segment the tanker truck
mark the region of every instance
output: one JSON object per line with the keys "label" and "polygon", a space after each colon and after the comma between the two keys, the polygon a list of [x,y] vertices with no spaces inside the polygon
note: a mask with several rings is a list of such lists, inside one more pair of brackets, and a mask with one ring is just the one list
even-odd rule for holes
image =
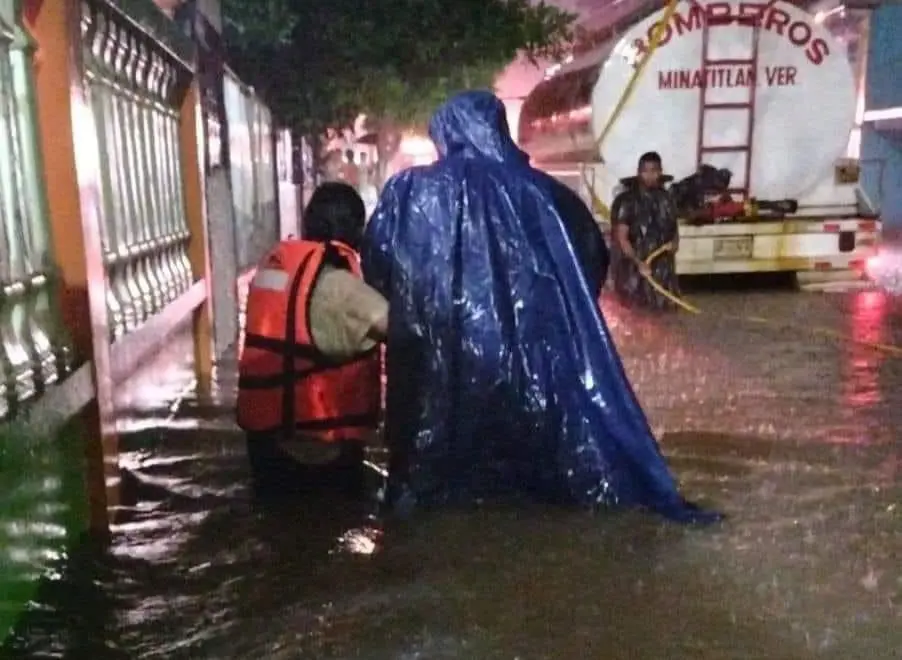
{"label": "tanker truck", "polygon": [[[621,187],[620,180],[635,174],[638,157],[649,150],[661,154],[667,174],[684,181],[703,170],[727,173],[728,188],[717,192],[715,211],[681,219],[677,272],[684,275],[779,271],[796,273],[802,283],[863,278],[869,257],[875,256],[882,223],[859,184],[860,164],[857,158],[856,118],[863,110],[863,69],[861,40],[850,46],[848,31],[829,27],[829,16],[843,8],[813,13],[788,2],[680,1],[669,15],[663,2],[652,3],[631,17],[632,23],[596,41],[588,51],[571,57],[527,95],[519,119],[519,143],[534,164],[571,186],[591,205],[602,228],[609,232],[609,208]],[[615,111],[640,69],[619,113]],[[656,29],[660,40],[651,48]]]}

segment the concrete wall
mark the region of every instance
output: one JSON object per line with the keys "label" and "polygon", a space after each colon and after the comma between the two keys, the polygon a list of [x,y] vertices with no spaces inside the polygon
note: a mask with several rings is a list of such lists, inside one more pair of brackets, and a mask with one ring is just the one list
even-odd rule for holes
{"label": "concrete wall", "polygon": [[[866,122],[862,131],[861,157],[863,162],[864,187],[869,196],[881,202],[882,214],[886,230],[892,233],[902,231],[902,119],[891,122]],[[868,111],[890,108],[902,108],[902,79],[899,69],[902,58],[902,41],[899,37],[899,31],[902,26],[902,5],[886,4],[874,11],[871,22],[868,59],[866,106]]]}

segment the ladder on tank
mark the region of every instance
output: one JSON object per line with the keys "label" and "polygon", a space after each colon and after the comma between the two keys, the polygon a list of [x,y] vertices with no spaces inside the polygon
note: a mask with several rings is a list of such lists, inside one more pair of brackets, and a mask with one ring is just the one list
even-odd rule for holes
{"label": "ladder on tank", "polygon": [[[697,145],[697,168],[705,163],[705,156],[709,154],[724,153],[745,153],[745,170],[742,186],[734,186],[727,191],[731,194],[742,195],[743,200],[748,200],[751,180],[752,151],[755,123],[755,104],[757,92],[759,43],[762,19],[777,0],[770,0],[755,16],[741,17],[732,14],[727,17],[711,17],[705,5],[697,2],[691,3],[700,8],[703,16],[701,66],[705,76],[705,83],[700,88]],[[707,70],[714,66],[748,66],[754,73],[755,79],[749,87],[747,100],[739,102],[718,102],[712,103],[708,101]],[[720,25],[730,25],[734,23],[749,25],[753,32],[751,36],[751,53],[749,59],[709,59],[709,37],[711,28]],[[711,111],[725,111],[733,111],[736,115],[744,111],[746,115],[745,128],[745,141],[730,145],[709,145],[705,143],[706,114]]]}

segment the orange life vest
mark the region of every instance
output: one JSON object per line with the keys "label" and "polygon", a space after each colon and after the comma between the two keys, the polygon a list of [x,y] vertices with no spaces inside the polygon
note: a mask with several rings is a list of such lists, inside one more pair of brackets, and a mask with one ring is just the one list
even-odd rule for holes
{"label": "orange life vest", "polygon": [[380,354],[378,347],[349,362],[338,363],[325,357],[314,347],[308,317],[311,292],[326,262],[344,265],[355,275],[361,275],[358,255],[342,243],[323,243],[300,240],[284,240],[264,258],[249,286],[247,303],[245,336],[239,364],[237,419],[240,428],[250,432],[277,432],[288,438],[295,434],[328,442],[339,440],[365,440],[377,425],[381,399]]}

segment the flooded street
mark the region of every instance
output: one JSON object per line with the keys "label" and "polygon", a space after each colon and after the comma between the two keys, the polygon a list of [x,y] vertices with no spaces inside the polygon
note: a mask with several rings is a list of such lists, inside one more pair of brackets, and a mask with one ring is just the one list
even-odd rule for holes
{"label": "flooded street", "polygon": [[[233,367],[224,364],[214,397],[187,396],[173,415],[173,395],[190,384],[190,373],[166,373],[163,387],[146,386],[126,405],[133,411],[123,439],[123,506],[111,550],[77,552],[40,597],[7,650],[8,658],[223,658],[361,658],[369,660],[709,659],[902,658],[902,357],[863,344],[902,345],[902,300],[874,291],[823,294],[768,290],[690,295],[705,314],[652,318],[633,316],[606,302],[606,311],[629,374],[688,496],[725,510],[729,521],[714,529],[686,529],[642,513],[585,515],[536,506],[437,513],[385,528],[369,516],[372,506],[321,496],[265,507],[251,499],[242,437],[232,425]],[[734,315],[778,319],[786,325],[736,320]],[[843,334],[853,341],[841,342],[814,327]]]}

